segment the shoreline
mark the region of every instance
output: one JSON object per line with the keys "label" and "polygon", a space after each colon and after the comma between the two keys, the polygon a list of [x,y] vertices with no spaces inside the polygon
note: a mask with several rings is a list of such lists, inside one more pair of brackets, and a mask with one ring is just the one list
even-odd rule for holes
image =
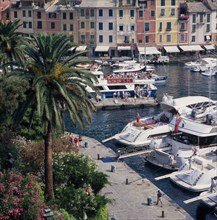
{"label": "shoreline", "polygon": [[[108,175],[108,179],[111,185],[107,185],[100,193],[103,194],[108,198],[115,202],[112,204],[108,204],[108,208],[109,214],[110,219],[119,220],[155,220],[164,218],[174,220],[191,220],[195,219],[163,192],[164,196],[162,197],[163,207],[155,205],[156,201],[156,192],[160,189],[147,179],[137,173],[124,162],[117,162],[116,157],[116,153],[112,149],[105,146],[101,143],[95,139],[83,136],[83,141],[82,146],[83,146],[85,142],[88,143],[86,148],[80,147],[80,153],[86,156],[90,157],[96,162],[97,166],[97,170],[104,173]],[[153,204],[151,205],[148,204],[148,197],[151,197]]]}

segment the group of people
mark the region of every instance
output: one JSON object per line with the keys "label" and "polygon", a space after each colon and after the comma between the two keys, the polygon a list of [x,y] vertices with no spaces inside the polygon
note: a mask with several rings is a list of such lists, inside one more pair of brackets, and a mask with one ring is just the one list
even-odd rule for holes
{"label": "group of people", "polygon": [[122,79],[126,78],[139,79],[151,79],[152,77],[152,72],[149,72],[141,71],[139,72],[127,72],[113,73],[106,75],[105,74],[105,79],[115,79],[124,78]]}
{"label": "group of people", "polygon": [[77,136],[75,136],[70,132],[71,133],[66,132],[64,135],[64,137],[69,138],[69,141],[71,145],[77,147],[81,147],[82,143],[83,139],[82,141],[82,136],[81,135]]}

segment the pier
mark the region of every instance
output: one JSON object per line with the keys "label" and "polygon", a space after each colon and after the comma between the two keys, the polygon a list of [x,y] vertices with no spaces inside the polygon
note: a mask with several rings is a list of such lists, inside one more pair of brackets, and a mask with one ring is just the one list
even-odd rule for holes
{"label": "pier", "polygon": [[[190,220],[194,219],[182,208],[172,200],[166,195],[162,196],[163,207],[156,205],[156,193],[158,189],[155,185],[143,176],[139,175],[124,162],[119,162],[116,160],[117,154],[111,149],[106,147],[101,143],[94,139],[87,137],[83,137],[83,142],[86,142],[88,147],[80,147],[80,153],[87,156],[91,157],[96,162],[98,171],[105,173],[108,177],[110,185],[106,185],[106,187],[102,189],[101,194],[112,200],[112,204],[108,204],[109,220],[154,220],[163,219]],[[149,200],[150,196],[154,202],[149,204]]]}
{"label": "pier", "polygon": [[102,110],[119,109],[136,108],[143,108],[146,106],[155,106],[159,104],[156,99],[150,98],[133,98],[131,97],[126,100],[122,99],[117,99],[110,98],[102,100],[97,102],[98,101],[93,101],[97,109],[98,110]]}

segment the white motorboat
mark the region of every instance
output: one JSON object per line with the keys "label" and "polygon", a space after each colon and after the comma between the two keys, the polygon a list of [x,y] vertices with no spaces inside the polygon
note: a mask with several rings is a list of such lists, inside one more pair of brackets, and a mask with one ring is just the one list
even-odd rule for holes
{"label": "white motorboat", "polygon": [[[115,139],[118,142],[124,145],[133,146],[147,146],[151,142],[153,138],[158,138],[163,135],[170,133],[173,130],[176,123],[176,115],[186,114],[187,112],[191,113],[193,107],[200,106],[204,103],[215,103],[208,98],[201,96],[190,96],[179,98],[173,99],[173,96],[164,95],[161,103],[161,107],[163,111],[158,115],[149,117],[141,118],[138,123],[136,120],[129,123],[125,126],[121,132],[103,141],[107,141],[111,139]],[[169,124],[172,120],[173,122],[171,126]],[[174,122],[174,127],[173,125]]]}
{"label": "white motorboat", "polygon": [[[98,89],[102,98],[102,99],[114,97],[114,93],[116,96],[125,97],[132,97],[136,96],[145,97],[145,96],[152,97],[156,97],[157,87],[153,85],[154,81],[153,79],[141,79],[137,77],[132,73],[129,73],[125,76],[118,74],[106,74],[101,70],[101,66],[100,66],[95,70],[90,72],[95,76],[97,80],[94,84]],[[87,87],[88,92],[92,93],[96,94],[95,93],[91,88]]]}
{"label": "white motorboat", "polygon": [[215,76],[217,71],[217,67],[212,67],[214,68],[210,68],[203,72],[201,72],[202,75],[207,76]]}
{"label": "white motorboat", "polygon": [[[217,170],[217,147],[212,147],[214,148],[209,148],[210,151],[200,156],[195,156],[189,159],[177,172],[173,173],[174,175],[170,177],[171,181],[175,183],[177,185],[190,191],[196,192],[200,192],[208,190],[210,187],[210,180],[216,176]],[[182,172],[185,171],[187,172]]]}
{"label": "white motorboat", "polygon": [[[183,109],[180,116],[174,116],[170,123],[171,131],[174,131],[173,135],[169,135],[165,138],[161,139],[156,142],[154,139],[148,148],[152,151],[146,156],[146,160],[151,163],[169,170],[175,170],[179,169],[182,165],[188,158],[192,156],[192,150],[197,150],[197,154],[201,155],[205,153],[210,150],[213,145],[217,145],[217,107],[216,102],[205,97],[202,102],[202,100],[197,103],[191,105],[187,105],[185,109]],[[158,144],[160,141],[160,145]]]}

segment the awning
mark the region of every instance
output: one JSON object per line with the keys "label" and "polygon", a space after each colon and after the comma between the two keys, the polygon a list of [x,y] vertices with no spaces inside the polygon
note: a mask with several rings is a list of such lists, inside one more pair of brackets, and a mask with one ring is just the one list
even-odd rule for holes
{"label": "awning", "polygon": [[147,48],[142,47],[138,47],[138,50],[140,54],[145,54],[146,51],[146,55],[155,54],[161,54],[161,52],[156,49],[158,48],[154,47],[145,47]]}
{"label": "awning", "polygon": [[214,50],[216,48],[212,45],[204,45],[204,48],[207,50]]}
{"label": "awning", "polygon": [[74,47],[70,47],[72,48],[68,49],[68,51],[72,51],[76,48]]}
{"label": "awning", "polygon": [[180,52],[180,51],[177,46],[164,46],[164,50],[165,49],[167,53],[175,53]]}
{"label": "awning", "polygon": [[108,52],[109,48],[109,46],[98,46],[95,48],[95,52]]}
{"label": "awning", "polygon": [[200,45],[190,45],[192,46],[188,45],[184,45],[186,46],[178,46],[184,51],[200,51],[204,50],[203,47],[202,49]]}
{"label": "awning", "polygon": [[117,49],[117,50],[121,51],[119,50],[131,50],[131,47],[129,46],[118,46]]}
{"label": "awning", "polygon": [[82,51],[86,50],[87,46],[78,46],[76,49],[76,51]]}

